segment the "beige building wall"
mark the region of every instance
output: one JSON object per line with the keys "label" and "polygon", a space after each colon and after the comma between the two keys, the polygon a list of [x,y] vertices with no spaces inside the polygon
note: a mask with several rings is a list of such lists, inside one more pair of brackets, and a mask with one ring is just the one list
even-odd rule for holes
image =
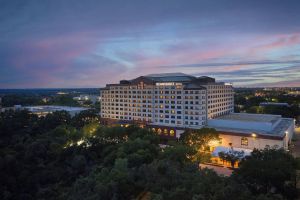
{"label": "beige building wall", "polygon": [[150,124],[174,127],[191,128],[200,128],[204,126],[207,120],[206,106],[206,90],[202,87],[198,89],[185,89],[183,84],[174,82],[166,83],[156,83],[156,85],[147,85],[142,82],[137,85],[121,85],[107,86],[105,90],[102,91],[101,98],[102,99],[101,106],[101,117],[106,118],[120,120],[131,120],[145,122]]}
{"label": "beige building wall", "polygon": [[207,117],[208,119],[212,119],[216,117],[228,114],[234,112],[234,92],[233,88],[231,84],[217,83],[213,83],[206,85],[201,85],[207,89]]}
{"label": "beige building wall", "polygon": [[230,135],[220,134],[219,136],[221,139],[220,146],[230,147],[232,144],[232,147],[238,148],[251,149],[251,150],[255,148],[258,149],[263,149],[268,146],[271,147],[277,146],[279,148],[283,148],[287,149],[285,138],[281,140],[275,139],[269,139],[257,137],[248,136],[244,137],[245,136],[240,136]]}

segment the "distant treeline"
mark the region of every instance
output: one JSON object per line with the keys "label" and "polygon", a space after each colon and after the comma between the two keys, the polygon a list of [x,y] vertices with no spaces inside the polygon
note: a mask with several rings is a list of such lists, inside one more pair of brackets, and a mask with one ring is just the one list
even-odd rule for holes
{"label": "distant treeline", "polygon": [[98,88],[51,88],[47,89],[0,89],[0,96],[10,94],[18,94],[37,95],[55,95],[59,92],[62,92],[72,94],[98,94],[100,93],[100,89]]}

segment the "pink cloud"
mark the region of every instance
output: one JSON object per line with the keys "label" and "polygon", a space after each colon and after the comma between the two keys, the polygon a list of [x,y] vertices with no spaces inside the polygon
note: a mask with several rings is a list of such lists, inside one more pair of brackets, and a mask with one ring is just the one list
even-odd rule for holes
{"label": "pink cloud", "polygon": [[35,79],[39,87],[45,86],[49,85],[50,82],[54,82],[59,80],[56,74],[63,73],[72,68],[72,64],[76,58],[89,53],[95,48],[95,45],[92,38],[88,39],[84,34],[80,33],[79,34],[69,35],[63,35],[56,37],[50,37],[41,39],[37,39],[29,40],[25,42],[17,44],[15,48],[19,48],[19,52],[11,62],[11,65],[21,73],[35,78],[31,83],[31,85],[34,85]]}
{"label": "pink cloud", "polygon": [[[276,35],[265,37],[267,36],[259,38],[255,43],[262,43],[264,44],[257,45],[250,49],[249,51],[250,55],[256,55],[261,54],[265,52],[271,51],[293,46],[300,45],[300,33],[293,33],[295,34],[281,35]],[[266,43],[266,41],[270,41],[271,39],[271,42]]]}

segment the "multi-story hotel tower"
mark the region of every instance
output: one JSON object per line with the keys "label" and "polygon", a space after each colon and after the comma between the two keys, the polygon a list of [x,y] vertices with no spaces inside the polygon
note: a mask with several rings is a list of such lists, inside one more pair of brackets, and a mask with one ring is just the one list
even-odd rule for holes
{"label": "multi-story hotel tower", "polygon": [[234,109],[234,94],[232,84],[220,83],[216,82],[215,79],[206,76],[196,77],[180,73],[168,73],[166,74],[153,74],[139,77],[132,80],[121,80],[119,84],[107,84],[101,94],[101,115],[102,121],[111,122],[130,122],[134,121],[156,126],[183,128],[200,128],[208,124],[206,120],[227,114],[232,113]]}

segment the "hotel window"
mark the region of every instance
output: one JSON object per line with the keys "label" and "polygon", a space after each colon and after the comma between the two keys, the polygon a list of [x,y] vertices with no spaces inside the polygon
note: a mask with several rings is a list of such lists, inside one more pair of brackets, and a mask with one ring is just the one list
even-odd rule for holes
{"label": "hotel window", "polygon": [[168,135],[168,130],[166,129],[164,129],[164,134],[167,135]]}
{"label": "hotel window", "polygon": [[170,136],[174,136],[175,135],[175,131],[174,130],[170,130]]}
{"label": "hotel window", "polygon": [[248,146],[248,138],[244,137],[242,137],[241,140],[241,145]]}
{"label": "hotel window", "polygon": [[162,130],[159,128],[157,131],[158,134],[161,134]]}

